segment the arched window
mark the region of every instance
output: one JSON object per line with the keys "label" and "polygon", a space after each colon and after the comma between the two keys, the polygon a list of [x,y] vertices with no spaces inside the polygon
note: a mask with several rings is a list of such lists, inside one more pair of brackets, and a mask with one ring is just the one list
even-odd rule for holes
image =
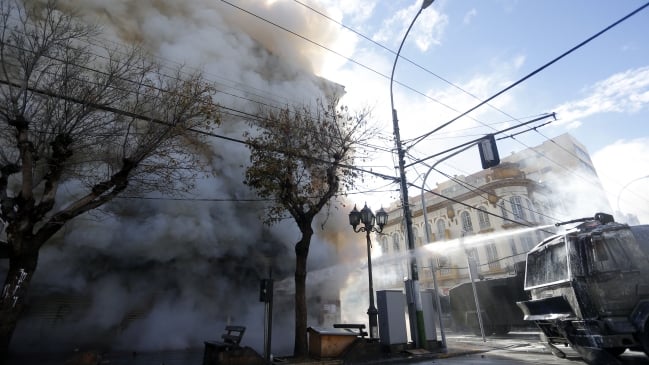
{"label": "arched window", "polygon": [[446,231],[445,225],[445,221],[442,219],[438,219],[436,223],[437,233],[436,232],[438,241],[439,240],[443,240],[446,239],[446,235],[445,231]]}
{"label": "arched window", "polygon": [[[426,239],[432,241],[434,239],[433,234],[432,222],[430,221],[426,224],[424,228],[428,230],[428,235],[423,237]],[[431,243],[429,242],[428,242],[426,243]]]}
{"label": "arched window", "polygon": [[510,202],[512,210],[512,213],[515,219],[519,221],[523,221],[527,220],[525,212],[522,205],[522,200],[520,196],[513,196],[511,197],[510,198]]}
{"label": "arched window", "polygon": [[388,252],[388,239],[386,236],[382,236],[380,239],[380,244],[381,250],[383,254],[387,254]]}
{"label": "arched window", "polygon": [[501,199],[499,203],[499,205],[501,212],[501,216],[502,216],[504,221],[506,222],[508,218],[508,213],[504,199]]}
{"label": "arched window", "polygon": [[486,246],[486,250],[489,268],[493,270],[495,269],[499,269],[500,267],[500,263],[496,246],[493,242],[494,241],[490,241],[490,243]]}
{"label": "arched window", "polygon": [[460,216],[461,216],[462,225],[463,231],[469,233],[473,232],[473,227],[471,217],[468,211],[463,211]]}
{"label": "arched window", "polygon": [[416,247],[420,247],[422,244],[422,240],[421,236],[420,236],[417,228],[413,226],[412,231],[413,229],[413,234],[414,244]]}
{"label": "arched window", "polygon": [[487,214],[487,208],[484,206],[480,206],[478,212],[479,225],[480,229],[486,229],[490,227],[489,214]]}
{"label": "arched window", "polygon": [[393,248],[394,252],[399,252],[400,250],[400,241],[399,234],[397,233],[393,233],[392,237],[393,241]]}

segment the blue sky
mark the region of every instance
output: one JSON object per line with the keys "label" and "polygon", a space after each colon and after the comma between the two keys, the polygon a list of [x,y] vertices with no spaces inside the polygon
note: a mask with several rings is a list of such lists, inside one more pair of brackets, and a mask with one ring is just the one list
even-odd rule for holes
{"label": "blue sky", "polygon": [[[485,133],[506,127],[545,113],[556,112],[559,120],[539,130],[518,136],[517,140],[500,142],[501,156],[539,143],[568,131],[588,148],[614,209],[619,195],[621,211],[638,215],[645,224],[649,222],[649,179],[640,178],[649,174],[649,9],[645,9],[491,102],[499,111],[486,105],[408,150],[414,158],[427,156]],[[394,78],[409,88],[394,85],[395,106],[399,113],[402,141],[414,138],[448,121],[530,73],[643,5],[645,1],[593,1],[439,0],[422,12],[407,39],[401,54],[427,70],[422,69],[400,59]],[[396,50],[421,2],[408,0],[392,1],[330,1],[320,4],[338,21],[392,50]],[[392,134],[388,79],[335,55],[330,55],[329,60],[321,70],[322,75],[346,86],[349,104],[371,106],[386,136]],[[395,55],[342,28],[337,41],[330,44],[332,48],[384,75],[389,75]],[[479,162],[475,154],[454,158],[445,164],[444,171],[453,174],[466,174],[479,169]],[[374,163],[388,167],[383,172],[394,174],[391,156],[383,156]],[[409,181],[416,181],[425,168],[408,170]],[[461,91],[458,86],[476,96],[479,100]],[[450,81],[454,86],[442,81],[436,75]]]}
{"label": "blue sky", "polygon": [[[408,148],[408,161],[430,155],[466,141],[546,113],[556,112],[559,120],[535,132],[524,133],[515,139],[499,142],[500,155],[507,155],[567,132],[586,145],[615,210],[618,195],[622,211],[635,214],[649,224],[649,178],[631,182],[649,174],[649,7],[497,98],[413,147],[406,142],[452,119],[540,67],[641,6],[644,1],[564,0],[438,0],[421,13],[400,54],[418,65],[399,59],[395,73],[394,98],[402,138]],[[123,40],[140,39],[160,58],[199,67],[227,93],[218,96],[220,104],[255,111],[239,93],[267,99],[266,103],[304,103],[318,91],[310,78],[282,68],[257,50],[258,43],[286,60],[346,87],[344,103],[354,109],[371,107],[374,121],[381,132],[375,159],[363,161],[364,167],[395,177],[391,114],[389,77],[398,47],[407,28],[422,3],[416,0],[203,0],[138,2],[126,7],[118,0],[95,2],[76,1],[74,9],[107,23],[104,36]],[[470,174],[480,169],[477,153],[468,151],[439,165],[447,174]],[[383,205],[398,199],[398,194],[357,194],[355,198],[361,205],[366,198]],[[397,188],[382,181],[369,180],[360,188],[377,190]],[[408,170],[408,180],[415,183],[427,168],[420,165]],[[429,187],[442,177],[430,176]]]}

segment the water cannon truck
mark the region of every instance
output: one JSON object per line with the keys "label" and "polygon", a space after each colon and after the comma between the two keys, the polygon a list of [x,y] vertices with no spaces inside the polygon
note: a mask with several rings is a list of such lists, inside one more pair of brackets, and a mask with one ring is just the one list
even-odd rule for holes
{"label": "water cannon truck", "polygon": [[619,355],[628,349],[632,351],[644,351],[649,357],[649,225],[632,226],[615,222],[613,216],[599,212],[593,217],[578,219],[557,224],[561,225],[578,223],[574,228],[548,238],[537,245],[527,254],[525,271],[524,290],[528,292],[531,299],[517,302],[523,313],[525,321],[533,321],[541,331],[542,342],[558,357],[566,357],[559,345],[571,347],[579,353],[585,362],[592,365],[620,364]]}

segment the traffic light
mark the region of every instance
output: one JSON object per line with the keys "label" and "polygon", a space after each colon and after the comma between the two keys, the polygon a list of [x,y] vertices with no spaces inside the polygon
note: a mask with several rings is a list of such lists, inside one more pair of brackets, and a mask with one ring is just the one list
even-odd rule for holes
{"label": "traffic light", "polygon": [[493,134],[488,134],[482,139],[478,142],[479,151],[483,170],[485,169],[496,166],[500,163],[499,155],[495,139]]}
{"label": "traffic light", "polygon": [[260,302],[265,302],[267,303],[272,301],[273,293],[273,280],[271,279],[262,279],[260,282]]}

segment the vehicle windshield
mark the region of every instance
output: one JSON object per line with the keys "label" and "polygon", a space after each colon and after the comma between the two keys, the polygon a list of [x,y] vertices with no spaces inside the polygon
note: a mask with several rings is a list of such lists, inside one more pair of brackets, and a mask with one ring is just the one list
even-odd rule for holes
{"label": "vehicle windshield", "polygon": [[527,257],[527,266],[525,282],[525,289],[529,289],[535,287],[552,284],[569,279],[568,260],[564,237],[559,237],[554,240],[539,248],[529,253]]}

